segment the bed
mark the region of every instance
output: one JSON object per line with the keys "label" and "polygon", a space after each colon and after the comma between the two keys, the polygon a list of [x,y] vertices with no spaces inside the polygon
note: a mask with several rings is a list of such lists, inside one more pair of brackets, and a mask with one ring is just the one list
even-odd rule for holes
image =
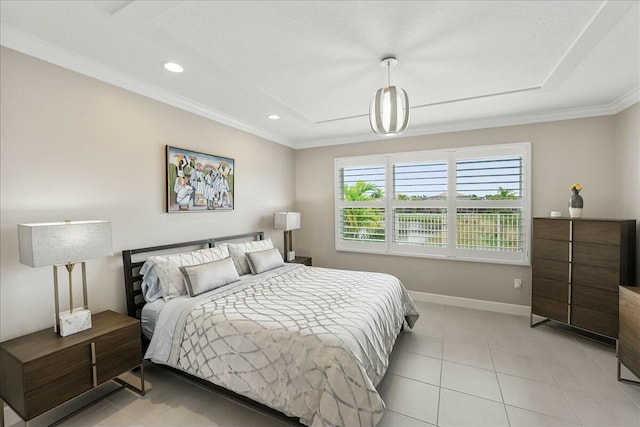
{"label": "bed", "polygon": [[[145,357],[155,363],[166,365],[250,399],[310,426],[375,426],[384,416],[384,403],[375,389],[385,374],[396,338],[405,324],[412,327],[419,315],[405,288],[396,277],[380,273],[338,270],[285,263],[270,240],[265,240],[262,231],[248,234],[123,251],[128,315],[141,319],[143,333],[150,341]],[[160,282],[181,285],[171,263],[179,264],[187,295],[170,287],[161,289]],[[153,254],[168,251],[180,251],[188,248],[192,250],[167,256]],[[163,262],[171,257],[170,268],[165,271]],[[214,282],[223,284],[208,287],[201,284]],[[234,270],[241,274],[221,281],[220,277],[234,276]]]}

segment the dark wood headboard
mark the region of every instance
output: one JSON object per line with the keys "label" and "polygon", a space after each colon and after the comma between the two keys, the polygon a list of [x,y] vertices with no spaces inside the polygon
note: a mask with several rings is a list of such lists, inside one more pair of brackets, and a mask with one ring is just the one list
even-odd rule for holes
{"label": "dark wood headboard", "polygon": [[[136,249],[122,250],[127,308],[127,312],[128,316],[140,319],[141,315],[141,310],[145,303],[141,289],[142,277],[138,272],[150,254],[156,252],[164,252],[182,248],[192,247],[209,248],[214,247],[219,243],[243,239],[264,240],[264,231],[256,232],[238,235],[219,237],[187,242],[177,243]],[[137,258],[135,262],[133,260],[133,255],[146,254]]]}

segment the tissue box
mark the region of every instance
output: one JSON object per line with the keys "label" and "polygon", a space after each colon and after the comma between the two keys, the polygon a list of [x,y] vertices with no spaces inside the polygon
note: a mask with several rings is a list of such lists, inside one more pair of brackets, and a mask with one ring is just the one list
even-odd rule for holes
{"label": "tissue box", "polygon": [[60,335],[64,337],[87,329],[91,329],[91,314],[90,310],[82,308],[73,309],[73,312],[67,311],[60,313]]}

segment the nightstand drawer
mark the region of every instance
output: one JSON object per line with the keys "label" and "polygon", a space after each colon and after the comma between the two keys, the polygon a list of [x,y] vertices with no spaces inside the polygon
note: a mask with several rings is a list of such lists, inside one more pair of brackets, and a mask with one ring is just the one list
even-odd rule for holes
{"label": "nightstand drawer", "polygon": [[82,368],[78,368],[71,374],[63,376],[26,393],[25,398],[26,413],[20,415],[29,420],[72,398],[93,388],[91,368],[88,366]]}
{"label": "nightstand drawer", "polygon": [[90,346],[87,344],[80,344],[48,355],[25,365],[24,372],[25,391],[28,392],[43,385],[77,372],[82,367],[86,367],[87,372],[90,372],[91,360]]}
{"label": "nightstand drawer", "polygon": [[141,339],[140,328],[138,324],[134,324],[128,327],[103,335],[96,340],[96,352],[97,384],[107,381],[124,372],[141,364]]}

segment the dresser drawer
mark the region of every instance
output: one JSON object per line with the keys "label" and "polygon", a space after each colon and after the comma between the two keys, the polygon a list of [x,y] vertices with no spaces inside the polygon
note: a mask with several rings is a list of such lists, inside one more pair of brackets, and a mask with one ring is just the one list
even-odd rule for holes
{"label": "dresser drawer", "polygon": [[532,259],[532,265],[534,274],[539,277],[542,277],[559,281],[569,283],[569,263],[565,262],[540,258],[535,255]]}
{"label": "dresser drawer", "polygon": [[536,276],[532,276],[532,293],[535,295],[558,301],[568,304],[569,298],[569,284],[566,282],[559,281]]}
{"label": "dresser drawer", "polygon": [[621,242],[621,230],[619,222],[595,221],[574,221],[573,226],[573,242],[579,242],[592,243],[619,246]]}
{"label": "dresser drawer", "polygon": [[67,348],[40,358],[25,365],[24,372],[25,392],[28,392],[45,384],[52,382],[76,372],[82,367],[86,367],[88,372],[91,365],[91,352],[89,344],[85,343]]}
{"label": "dresser drawer", "polygon": [[620,247],[608,245],[583,243],[573,243],[573,262],[575,263],[605,267],[620,269]]}
{"label": "dresser drawer", "polygon": [[536,296],[532,301],[532,312],[535,314],[565,323],[568,321],[568,305],[566,302],[562,302],[539,296]]}
{"label": "dresser drawer", "polygon": [[539,239],[533,239],[533,256],[535,257],[555,260],[565,262],[569,262],[570,242],[566,241],[557,240]]}
{"label": "dresser drawer", "polygon": [[574,263],[572,267],[572,284],[584,286],[594,287],[611,291],[617,293],[620,280],[620,271],[617,269],[609,267],[602,267],[578,263]]}
{"label": "dresser drawer", "polygon": [[104,335],[95,340],[96,351],[97,384],[110,380],[116,376],[141,364],[142,357],[140,328],[138,324],[134,324],[130,326]]}
{"label": "dresser drawer", "polygon": [[569,241],[570,233],[570,226],[571,222],[569,220],[536,218],[533,223],[533,233],[535,238],[553,240],[560,240]]}
{"label": "dresser drawer", "polygon": [[572,285],[572,305],[581,307],[600,312],[607,313],[611,315],[616,316],[618,312],[618,291],[615,292],[607,290],[577,285]]}
{"label": "dresser drawer", "polygon": [[572,305],[571,310],[571,322],[570,324],[590,331],[614,338],[617,338],[618,332],[618,316],[582,307],[576,305]]}

